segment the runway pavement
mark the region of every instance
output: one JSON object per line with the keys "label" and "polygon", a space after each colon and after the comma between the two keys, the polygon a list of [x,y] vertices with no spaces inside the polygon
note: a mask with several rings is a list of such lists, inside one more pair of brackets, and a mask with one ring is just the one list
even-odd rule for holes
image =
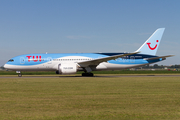
{"label": "runway pavement", "polygon": [[[66,76],[62,75],[64,76],[59,76],[45,75],[25,75],[21,77],[15,76],[14,75],[12,76],[8,75],[10,76],[5,75],[7,76],[2,75],[1,77],[0,75],[0,78],[61,78],[72,77],[70,78],[75,77],[83,77],[80,75],[76,75],[72,76],[74,75],[70,75],[68,76],[69,75]],[[94,77],[180,77],[179,73],[178,75],[173,75],[175,74],[171,75],[169,74],[155,75],[108,75],[102,74],[104,75],[94,75]],[[85,78],[87,77],[82,76]]]}

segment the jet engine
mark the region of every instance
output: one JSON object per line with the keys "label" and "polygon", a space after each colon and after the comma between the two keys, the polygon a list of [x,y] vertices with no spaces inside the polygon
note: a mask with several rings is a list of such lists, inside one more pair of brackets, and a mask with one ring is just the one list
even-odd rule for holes
{"label": "jet engine", "polygon": [[55,72],[58,74],[75,74],[77,71],[77,64],[73,63],[62,63],[58,65],[58,71]]}

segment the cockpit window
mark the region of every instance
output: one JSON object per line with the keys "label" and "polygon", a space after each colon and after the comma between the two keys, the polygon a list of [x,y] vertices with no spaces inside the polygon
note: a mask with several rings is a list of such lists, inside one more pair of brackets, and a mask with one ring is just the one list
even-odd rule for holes
{"label": "cockpit window", "polygon": [[13,61],[15,60],[11,59],[7,62],[15,62]]}

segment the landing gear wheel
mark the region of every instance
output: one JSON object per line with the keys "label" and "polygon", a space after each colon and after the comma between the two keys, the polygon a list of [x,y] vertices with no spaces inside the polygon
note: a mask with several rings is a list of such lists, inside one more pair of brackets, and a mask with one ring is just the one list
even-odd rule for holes
{"label": "landing gear wheel", "polygon": [[92,73],[82,73],[82,76],[86,76],[93,77],[95,75]]}
{"label": "landing gear wheel", "polygon": [[22,77],[22,74],[18,74],[18,77]]}
{"label": "landing gear wheel", "polygon": [[21,71],[16,71],[17,74],[18,72],[18,77],[22,77]]}

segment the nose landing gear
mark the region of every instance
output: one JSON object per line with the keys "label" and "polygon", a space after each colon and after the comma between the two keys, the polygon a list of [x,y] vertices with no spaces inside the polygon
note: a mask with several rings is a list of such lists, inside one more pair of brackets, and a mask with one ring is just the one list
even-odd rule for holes
{"label": "nose landing gear", "polygon": [[18,72],[18,77],[22,77],[21,71],[16,71],[17,74]]}

